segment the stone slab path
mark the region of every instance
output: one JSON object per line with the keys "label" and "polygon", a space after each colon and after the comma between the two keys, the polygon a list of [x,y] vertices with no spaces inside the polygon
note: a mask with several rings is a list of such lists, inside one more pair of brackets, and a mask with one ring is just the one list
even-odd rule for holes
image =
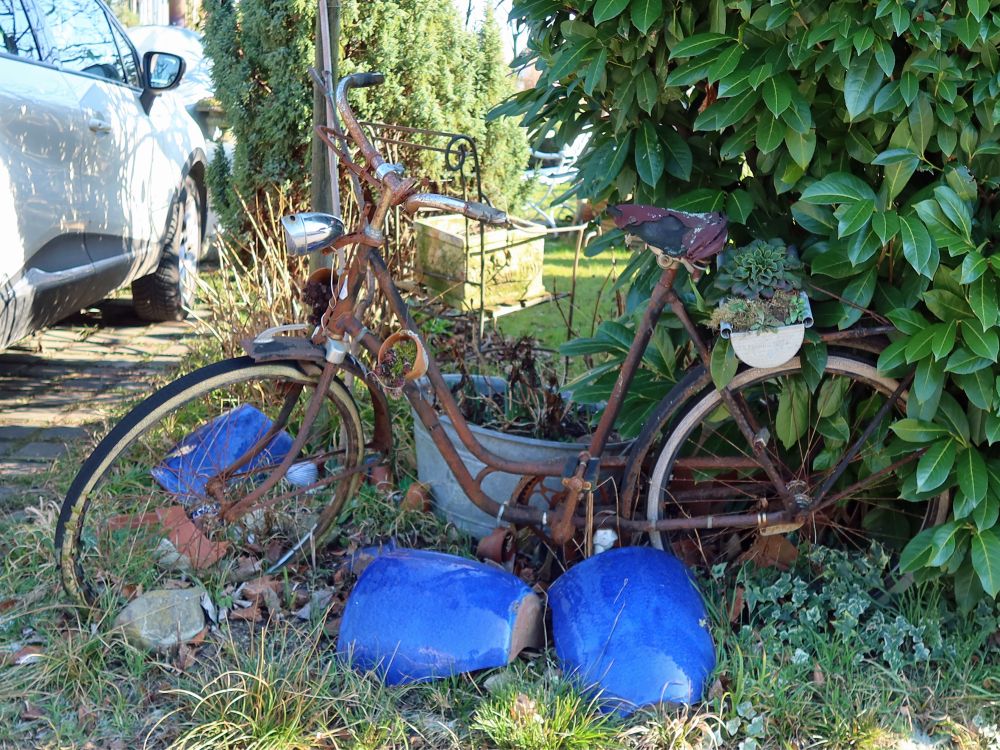
{"label": "stone slab path", "polygon": [[104,429],[103,421],[121,407],[122,402],[149,390],[151,382],[178,364],[187,350],[184,340],[194,332],[188,322],[147,323],[136,318],[127,298],[103,301],[95,310],[85,312],[41,332],[0,353],[0,511],[10,511],[48,499],[58,499],[58,491],[49,480],[56,470],[73,468],[54,466],[74,444],[89,442],[91,434]]}

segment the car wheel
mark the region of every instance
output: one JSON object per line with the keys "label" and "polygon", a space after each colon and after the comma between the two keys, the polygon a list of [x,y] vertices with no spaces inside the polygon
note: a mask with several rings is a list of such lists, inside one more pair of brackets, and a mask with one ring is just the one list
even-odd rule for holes
{"label": "car wheel", "polygon": [[202,225],[201,194],[193,178],[186,177],[172,209],[159,264],[153,273],[135,280],[132,284],[133,304],[139,317],[152,321],[182,320],[187,317],[194,304],[197,285],[198,264],[202,251]]}

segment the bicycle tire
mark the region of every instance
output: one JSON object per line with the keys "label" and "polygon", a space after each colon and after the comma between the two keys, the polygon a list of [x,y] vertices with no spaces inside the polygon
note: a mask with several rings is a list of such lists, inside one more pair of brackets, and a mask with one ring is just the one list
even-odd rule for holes
{"label": "bicycle tire", "polygon": [[[137,566],[146,589],[156,580],[142,565],[138,539],[145,536],[158,543],[151,568],[155,571],[163,560],[164,529],[153,524],[153,533],[115,529],[119,518],[146,528],[143,518],[155,510],[181,504],[190,519],[210,492],[195,489],[213,467],[213,451],[239,451],[239,443],[248,433],[262,441],[268,424],[252,411],[256,409],[270,419],[280,412],[276,405],[292,404],[286,428],[259,452],[244,448],[235,455],[253,454],[245,469],[225,481],[222,493],[237,492],[259,485],[260,476],[279,463],[279,449],[291,447],[291,434],[317,383],[293,361],[260,362],[244,357],[220,361],[192,372],[159,389],[129,411],[97,446],[78,472],[65,497],[55,531],[55,546],[64,589],[83,604],[93,606],[104,593],[121,595],[132,582],[113,565],[127,540],[126,570]],[[268,498],[275,504],[254,510],[254,529],[289,524],[281,533],[290,550],[279,552],[279,564],[261,570],[271,572],[306,550],[318,548],[330,532],[338,512],[357,489],[362,477],[358,470],[363,459],[364,434],[358,408],[348,389],[336,378],[330,383],[325,404],[311,429],[297,463],[313,462],[318,476],[348,474],[321,491],[295,493],[300,485],[290,484],[291,468]],[[212,541],[223,541],[234,549],[263,548],[264,534],[250,531],[249,513],[230,524],[220,523],[203,533]],[[240,523],[245,534],[238,544],[222,537]],[[273,498],[281,493],[294,493],[279,505]],[[313,442],[326,446],[325,450],[311,448]],[[168,568],[163,576],[176,574],[177,569]],[[311,470],[301,469],[298,474],[311,475]],[[277,521],[273,519],[279,512],[287,514]],[[237,422],[236,414],[250,416]],[[171,558],[180,565],[184,556]],[[102,548],[102,534],[108,538]],[[196,456],[184,463],[186,455]]]}
{"label": "bicycle tire", "polygon": [[[654,522],[669,516],[695,518],[741,512],[766,512],[769,491],[772,503],[779,501],[772,485],[767,489],[762,470],[739,477],[739,465],[753,454],[743,437],[729,439],[719,411],[724,409],[719,391],[710,386],[694,396],[669,427],[653,463],[646,492],[646,519]],[[820,484],[825,475],[813,476],[819,454],[813,440],[827,437],[820,433],[819,424],[830,416],[819,417],[818,401],[826,383],[835,383],[830,392],[846,385],[845,396],[857,383],[883,398],[894,392],[899,382],[881,375],[870,361],[850,354],[830,353],[821,384],[808,397],[817,399],[816,421],[809,439],[806,451],[799,450],[805,468],[800,475],[806,483],[806,495]],[[719,527],[707,530],[649,532],[651,545],[663,549],[672,549],[687,560],[709,565],[747,555],[749,538],[760,532],[754,527],[743,529]],[[764,414],[777,418],[774,399],[783,385],[764,386],[768,383],[788,383],[802,372],[800,359],[794,358],[784,365],[769,370],[750,368],[739,371],[728,388],[745,396],[757,420]],[[911,528],[897,539],[883,540],[903,542],[914,532],[945,521],[951,505],[947,491],[923,501],[921,511],[906,522]],[[730,455],[714,457],[728,460],[727,468],[690,476],[680,476],[683,466],[677,464],[679,457],[692,465],[699,439],[701,449],[710,444],[725,443]],[[876,504],[890,498],[862,497],[860,488],[858,497],[845,497],[837,506],[845,509],[851,502],[862,503],[862,526],[871,510],[884,511],[890,503]],[[793,447],[784,445],[773,422],[760,425],[770,430],[769,453],[785,463]],[[818,515],[809,519],[796,533],[812,535],[814,541],[822,541],[820,531],[834,524]],[[863,450],[850,465],[857,471],[866,471],[865,460],[880,458],[878,448]],[[716,485],[718,494],[730,496],[723,507],[705,513]],[[851,432],[843,444],[849,447],[860,433],[860,418],[858,425],[847,425]],[[873,414],[873,408],[865,404],[859,387],[851,402]],[[865,445],[873,445],[877,435],[885,435],[882,424]],[[826,463],[835,467],[841,456],[830,456]],[[904,411],[906,397],[904,393],[897,408]],[[785,386],[802,392],[801,386]],[[826,411],[833,404],[827,397]],[[886,479],[898,481],[893,473]],[[686,493],[690,500],[678,500]]]}

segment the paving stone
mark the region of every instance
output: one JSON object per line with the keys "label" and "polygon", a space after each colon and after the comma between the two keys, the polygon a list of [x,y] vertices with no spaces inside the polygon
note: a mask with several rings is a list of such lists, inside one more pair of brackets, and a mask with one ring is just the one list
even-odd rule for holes
{"label": "paving stone", "polygon": [[0,428],[0,441],[19,441],[24,440],[36,433],[38,428],[34,427],[18,426],[5,426]]}
{"label": "paving stone", "polygon": [[51,461],[63,455],[66,451],[65,445],[54,442],[32,442],[22,447],[12,455],[14,459],[38,461]]}
{"label": "paving stone", "polygon": [[45,428],[37,434],[39,438],[46,441],[54,441],[66,443],[88,438],[89,432],[85,427],[78,427],[60,426]]}

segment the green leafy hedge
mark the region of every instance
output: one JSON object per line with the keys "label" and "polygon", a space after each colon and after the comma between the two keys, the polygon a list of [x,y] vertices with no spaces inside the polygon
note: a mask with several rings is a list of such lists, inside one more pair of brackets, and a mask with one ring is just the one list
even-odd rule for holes
{"label": "green leafy hedge", "polygon": [[[915,500],[953,488],[953,520],[912,540],[901,558],[904,570],[943,570],[956,576],[956,588],[965,601],[1000,592],[1000,459],[994,446],[1000,439],[1000,342],[997,335],[1000,256],[993,253],[1000,215],[997,197],[1000,172],[1000,1],[944,2],[881,0],[692,0],[514,0],[514,14],[529,31],[529,47],[520,63],[535,63],[543,72],[537,88],[511,97],[497,113],[520,115],[538,138],[554,127],[565,140],[587,130],[593,135],[571,192],[584,197],[654,203],[689,210],[725,210],[736,242],[777,236],[799,244],[810,273],[817,323],[846,329],[867,313],[899,329],[878,365],[893,376],[916,368],[907,418],[894,425],[899,439],[928,450],[901,478],[903,496]],[[633,285],[656,272],[637,261],[630,269]],[[803,350],[821,364],[826,354],[815,343]],[[594,341],[576,345],[596,352]]]}
{"label": "green leafy hedge", "polygon": [[[361,117],[409,126],[466,133],[478,141],[485,193],[503,207],[517,202],[524,188],[521,178],[529,152],[524,132],[512,119],[484,122],[486,111],[513,92],[513,79],[504,62],[499,27],[489,12],[476,32],[466,31],[453,4],[430,0],[345,0],[341,5],[340,74],[377,70],[386,73],[386,83],[373,90],[355,92],[351,97]],[[293,211],[308,207],[313,98],[308,71],[313,64],[315,4],[298,0],[206,0],[205,48],[213,63],[213,80],[236,141],[232,164],[220,155],[213,159],[210,180],[216,208],[225,227],[241,230],[249,229],[245,208],[256,215],[275,189],[283,190]],[[439,153],[425,165],[409,164],[412,173],[422,177],[432,165],[442,169]]]}

